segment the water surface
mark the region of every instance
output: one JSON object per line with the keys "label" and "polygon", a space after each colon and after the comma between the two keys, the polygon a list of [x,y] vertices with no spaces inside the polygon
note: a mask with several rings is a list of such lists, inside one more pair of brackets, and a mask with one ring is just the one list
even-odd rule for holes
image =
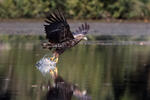
{"label": "water surface", "polygon": [[[81,90],[87,90],[87,94],[92,96],[92,100],[150,100],[150,45],[139,44],[129,43],[126,45],[119,45],[115,44],[111,45],[111,44],[107,45],[103,44],[87,43],[89,45],[81,44],[67,51],[59,58],[59,62],[57,66],[59,71],[59,75],[60,75],[67,81],[73,84],[77,84]],[[41,90],[41,86],[47,84],[48,78],[47,76],[45,77],[38,71],[34,65],[40,59],[46,54],[50,52],[47,50],[43,50],[40,45],[40,42],[23,42],[10,42],[0,43],[0,100],[16,100],[46,100],[47,89]],[[73,100],[77,100],[75,97]]]}

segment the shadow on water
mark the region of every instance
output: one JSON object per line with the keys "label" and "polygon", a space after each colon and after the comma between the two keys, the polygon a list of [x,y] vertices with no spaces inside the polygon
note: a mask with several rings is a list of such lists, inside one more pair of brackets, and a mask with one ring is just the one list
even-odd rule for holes
{"label": "shadow on water", "polygon": [[138,95],[134,98],[136,98],[136,100],[150,100],[150,84],[149,86],[150,82],[149,80],[150,78],[150,57],[148,62],[147,60],[147,63],[143,65],[142,66],[139,62],[138,67],[140,69],[137,69],[138,73],[136,74],[132,74],[128,77],[130,77],[129,84],[130,84],[129,87],[130,88],[129,92],[134,95]]}
{"label": "shadow on water", "polygon": [[[85,90],[86,88],[88,94],[92,97],[92,100],[150,100],[150,62],[150,45],[136,45],[132,44],[124,45],[103,45],[97,44],[79,45],[67,51],[60,57],[58,65],[59,72],[61,75],[58,84],[55,80],[55,86],[52,84],[50,84],[50,89],[46,91],[41,91],[39,88],[43,81],[47,80],[47,78],[44,78],[38,70],[34,66],[36,62],[49,52],[48,50],[44,50],[39,47],[40,43],[28,42],[16,42],[12,43],[6,42],[8,43],[1,43],[0,46],[0,100],[60,100],[56,97],[64,98],[64,100],[69,100],[74,94],[74,92],[77,88],[79,95],[81,90]],[[72,100],[78,100],[73,97]],[[79,85],[73,85],[77,83]],[[81,98],[82,96],[77,95]]]}
{"label": "shadow on water", "polygon": [[1,85],[0,90],[1,88],[0,95],[0,100],[11,100],[11,91],[9,89],[10,83],[11,85],[10,81],[12,74],[12,70],[13,72],[12,66],[9,66],[8,68],[8,72],[6,78],[4,78],[0,79],[0,87]]}
{"label": "shadow on water", "polygon": [[140,67],[145,67],[143,68],[138,69],[138,73],[137,74],[133,73],[132,73],[127,77],[125,74],[124,79],[123,81],[119,81],[118,79],[114,79],[112,82],[114,94],[115,100],[122,100],[122,98],[127,90],[131,96],[132,95],[133,95],[135,99],[136,100],[150,100],[150,92],[149,87],[150,89],[149,82],[150,68],[150,64],[142,66],[138,66]]}
{"label": "shadow on water", "polygon": [[[150,52],[148,52],[147,57],[144,57],[145,54],[144,53],[142,49],[142,52],[139,52],[139,54],[137,53],[133,58],[133,59],[137,59],[136,66],[135,65],[136,69],[132,72],[129,72],[129,66],[125,66],[124,73],[125,74],[120,76],[121,70],[119,70],[120,68],[115,69],[114,73],[112,75],[112,84],[114,96],[115,100],[122,100],[122,98],[126,95],[131,96],[132,100],[150,100],[150,88],[149,84],[150,66],[149,60],[150,62]],[[115,66],[119,65],[117,61],[114,65]],[[120,67],[124,67],[122,66],[117,66]],[[140,54],[142,53],[143,53],[144,54]],[[116,61],[115,59],[114,61]]]}

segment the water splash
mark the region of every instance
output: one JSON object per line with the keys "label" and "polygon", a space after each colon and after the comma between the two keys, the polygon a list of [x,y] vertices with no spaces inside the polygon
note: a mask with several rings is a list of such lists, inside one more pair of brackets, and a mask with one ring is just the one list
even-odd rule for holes
{"label": "water splash", "polygon": [[42,74],[46,74],[50,72],[50,70],[54,70],[56,66],[56,62],[51,60],[50,58],[52,58],[47,55],[44,56],[44,57],[37,62],[35,66],[36,66],[36,67]]}

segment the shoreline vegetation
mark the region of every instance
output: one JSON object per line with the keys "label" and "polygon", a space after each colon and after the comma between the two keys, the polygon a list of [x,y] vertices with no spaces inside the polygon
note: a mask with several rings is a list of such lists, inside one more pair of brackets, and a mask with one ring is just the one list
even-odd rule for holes
{"label": "shoreline vegetation", "polygon": [[83,0],[85,1],[77,0],[29,0],[0,0],[0,17],[1,19],[10,18],[10,19],[15,18],[44,18],[44,16],[50,12],[54,11],[58,8],[61,10],[63,10],[63,12],[67,18],[74,20],[98,20],[100,19],[110,21],[113,19],[122,20],[144,20],[144,22],[148,22],[150,19],[150,0]]}
{"label": "shoreline vegetation", "polygon": [[[67,19],[68,22],[73,22],[71,23],[76,22],[92,22],[107,23],[150,23],[150,20],[148,19],[90,19],[86,20],[80,19]],[[0,18],[0,22],[44,22],[45,18]]]}

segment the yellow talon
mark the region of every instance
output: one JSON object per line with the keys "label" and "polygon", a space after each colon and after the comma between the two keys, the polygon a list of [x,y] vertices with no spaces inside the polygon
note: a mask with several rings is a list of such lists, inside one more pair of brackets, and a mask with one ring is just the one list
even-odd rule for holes
{"label": "yellow talon", "polygon": [[55,56],[54,56],[49,59],[53,61],[55,58]]}
{"label": "yellow talon", "polygon": [[57,63],[58,61],[58,56],[57,59],[56,57],[54,61]]}
{"label": "yellow talon", "polygon": [[52,61],[56,62],[57,64],[58,60],[58,57],[57,57],[53,55],[50,59]]}
{"label": "yellow talon", "polygon": [[58,71],[57,67],[55,67],[54,71],[57,76]]}
{"label": "yellow talon", "polygon": [[50,60],[56,62],[57,64],[58,60],[58,57],[57,57],[54,56],[50,58]]}
{"label": "yellow talon", "polygon": [[53,78],[57,77],[58,71],[57,67],[56,66],[54,70],[50,70],[50,74],[52,77]]}

